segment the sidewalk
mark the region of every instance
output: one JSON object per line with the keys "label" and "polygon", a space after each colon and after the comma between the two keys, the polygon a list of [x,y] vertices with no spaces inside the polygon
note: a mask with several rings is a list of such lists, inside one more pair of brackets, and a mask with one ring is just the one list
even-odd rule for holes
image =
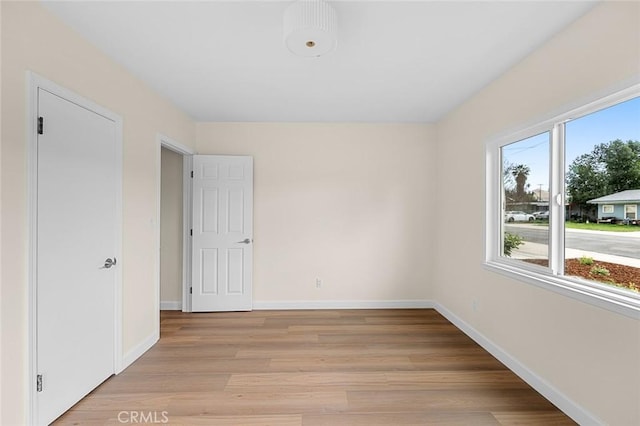
{"label": "sidewalk", "polygon": [[[640,268],[640,259],[632,258],[621,256],[611,255],[583,250],[575,249],[565,249],[565,258],[579,258],[583,256],[590,257],[596,260],[630,266]],[[515,259],[548,259],[548,246],[544,244],[526,242],[517,249],[513,250],[511,257]],[[571,231],[594,232],[602,232],[600,231],[591,231],[573,230]],[[618,233],[612,232],[608,234],[614,234],[618,235]]]}
{"label": "sidewalk", "polygon": [[[620,237],[636,238],[640,239],[640,227],[632,226],[633,228],[637,228],[637,231],[631,232],[615,232],[611,231],[589,230],[565,228],[565,232],[572,233],[580,233],[596,235],[606,235]],[[514,225],[523,228],[538,229],[542,229],[547,228],[547,226],[541,225],[532,224],[524,223],[518,223]],[[511,222],[509,225],[514,226]]]}

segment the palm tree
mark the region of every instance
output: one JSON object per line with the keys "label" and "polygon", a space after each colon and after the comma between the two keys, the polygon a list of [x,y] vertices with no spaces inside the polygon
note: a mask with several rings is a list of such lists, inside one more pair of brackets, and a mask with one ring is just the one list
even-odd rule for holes
{"label": "palm tree", "polygon": [[515,179],[516,183],[516,199],[521,202],[525,197],[525,189],[526,181],[530,172],[530,168],[523,164],[519,164],[512,167],[511,172]]}

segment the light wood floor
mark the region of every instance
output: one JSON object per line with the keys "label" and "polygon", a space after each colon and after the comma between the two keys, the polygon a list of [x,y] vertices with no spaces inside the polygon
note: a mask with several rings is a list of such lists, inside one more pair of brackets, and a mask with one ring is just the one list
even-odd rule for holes
{"label": "light wood floor", "polygon": [[120,424],[143,419],[175,425],[332,425],[562,425],[575,423],[435,311],[426,310],[336,310],[185,314],[174,310],[161,313],[161,339],[152,349],[122,373],[109,379],[59,419],[56,424]]}

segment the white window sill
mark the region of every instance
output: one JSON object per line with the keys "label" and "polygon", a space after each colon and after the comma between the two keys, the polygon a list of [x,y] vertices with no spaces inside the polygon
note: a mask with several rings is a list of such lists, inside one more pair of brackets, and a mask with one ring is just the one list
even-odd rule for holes
{"label": "white window sill", "polygon": [[576,300],[596,306],[634,319],[640,319],[640,295],[613,287],[579,279],[571,279],[567,277],[560,277],[523,268],[508,261],[500,261],[491,260],[484,262],[485,269],[498,273],[507,277],[531,284]]}

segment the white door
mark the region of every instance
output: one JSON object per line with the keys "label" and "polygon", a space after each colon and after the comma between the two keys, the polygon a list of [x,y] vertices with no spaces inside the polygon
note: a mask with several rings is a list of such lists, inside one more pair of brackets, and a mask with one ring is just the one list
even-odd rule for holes
{"label": "white door", "polygon": [[194,155],[193,161],[192,272],[192,312],[216,311],[244,311],[252,309],[253,180],[253,157]]}
{"label": "white door", "polygon": [[36,423],[49,424],[107,378],[114,373],[114,350],[116,269],[120,267],[120,259],[115,258],[118,227],[117,214],[117,172],[118,168],[116,126],[111,120],[40,88],[38,92],[38,116],[43,118],[37,141],[37,231],[36,268],[37,328],[36,359],[39,384],[36,399]]}

